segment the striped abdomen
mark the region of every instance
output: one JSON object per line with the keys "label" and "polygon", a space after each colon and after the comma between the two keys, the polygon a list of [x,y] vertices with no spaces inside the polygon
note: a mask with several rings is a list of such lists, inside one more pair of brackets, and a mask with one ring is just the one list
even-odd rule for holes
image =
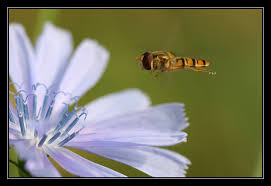
{"label": "striped abdomen", "polygon": [[191,67],[197,68],[202,67],[208,67],[210,64],[211,63],[205,60],[199,59],[198,60],[193,58],[179,57],[177,58],[176,59],[176,66]]}

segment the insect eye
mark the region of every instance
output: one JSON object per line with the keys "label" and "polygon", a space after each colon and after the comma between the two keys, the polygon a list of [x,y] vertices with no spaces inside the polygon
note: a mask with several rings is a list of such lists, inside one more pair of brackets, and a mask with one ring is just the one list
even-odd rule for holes
{"label": "insect eye", "polygon": [[151,53],[147,52],[146,52],[142,55],[144,56],[142,61],[143,65],[146,70],[150,70],[151,68],[151,64],[153,60],[153,57]]}

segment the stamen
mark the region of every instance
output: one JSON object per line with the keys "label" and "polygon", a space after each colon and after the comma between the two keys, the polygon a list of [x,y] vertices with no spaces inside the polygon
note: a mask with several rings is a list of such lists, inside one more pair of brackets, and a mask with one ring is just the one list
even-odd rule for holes
{"label": "stamen", "polygon": [[86,119],[87,115],[87,114],[88,113],[84,112],[80,114],[79,118],[83,115],[85,115],[84,121]]}
{"label": "stamen", "polygon": [[53,107],[55,102],[55,100],[52,100],[51,104],[50,104],[45,117],[45,120],[48,120],[49,119],[52,112]]}
{"label": "stamen", "polygon": [[67,123],[75,113],[76,110],[74,108],[71,112],[67,113],[63,116],[63,118],[59,123],[55,129],[55,131],[58,131],[62,129]]}
{"label": "stamen", "polygon": [[69,104],[64,103],[62,103],[67,105],[63,108],[63,109],[60,115],[61,115],[62,119],[64,118],[67,113],[69,108]]}
{"label": "stamen", "polygon": [[[68,112],[69,108],[70,105],[66,103],[62,103],[66,105],[60,113],[59,115],[60,116],[58,117],[63,119],[64,118],[66,113]],[[63,91],[59,91],[57,92],[53,92],[54,96],[54,98],[52,99],[56,100],[56,96],[60,94],[61,93],[65,96],[70,96],[71,98],[71,94],[69,93],[67,93]],[[53,106],[52,102],[51,105]]]}
{"label": "stamen", "polygon": [[20,112],[19,114],[19,120],[20,128],[22,136],[25,136],[25,129],[23,116]]}
{"label": "stamen", "polygon": [[57,92],[53,92],[54,95],[55,93],[54,98],[61,93],[65,95],[66,97],[67,95],[68,94],[63,91],[59,91]]}
{"label": "stamen", "polygon": [[[82,128],[79,130],[74,126],[80,124],[79,120],[83,118],[86,119],[87,115],[85,107],[78,107],[79,96],[72,97],[71,93],[67,93],[62,91],[54,92],[56,90],[55,86],[52,86],[48,89],[45,84],[37,83],[32,85],[33,92],[31,93],[24,94],[25,90],[20,90],[15,93],[11,91],[9,95],[12,99],[16,101],[16,108],[14,107],[9,108],[9,121],[13,123],[17,122],[17,126],[19,123],[21,135],[29,137],[29,133],[36,142],[37,139],[37,147],[41,147],[45,144],[52,144],[54,143],[59,146],[63,146],[71,140],[80,132]],[[62,104],[62,109],[58,117],[60,118],[55,118],[58,122],[54,130],[49,129],[50,126],[44,128],[44,133],[40,134],[37,129],[34,125],[38,124],[49,123],[47,122],[40,122],[39,119],[49,120],[52,114],[53,108],[56,103],[60,103],[62,99],[56,100],[56,97],[61,93],[65,95],[64,100],[69,100],[63,108]],[[39,94],[40,87],[42,91],[45,89],[46,92],[42,94],[43,98],[42,106],[38,107]],[[71,103],[75,108],[70,109]],[[16,84],[16,89],[20,85]],[[32,98],[28,97],[32,96]],[[10,95],[13,94],[14,96]],[[50,123],[54,122],[55,120]]]}
{"label": "stamen", "polygon": [[37,88],[37,87],[42,86],[45,88],[47,94],[48,92],[48,90],[46,85],[42,83],[37,83],[36,86],[36,90]]}
{"label": "stamen", "polygon": [[26,120],[29,120],[29,117],[28,106],[26,102],[24,102],[23,105],[24,115]]}
{"label": "stamen", "polygon": [[34,96],[34,94],[32,93],[27,95],[25,100],[23,101],[26,102],[29,96]]}
{"label": "stamen", "polygon": [[40,148],[42,146],[47,138],[47,136],[48,135],[44,134],[38,145]]}
{"label": "stamen", "polygon": [[62,133],[58,132],[48,141],[48,144],[50,144],[56,140],[60,135]]}
{"label": "stamen", "polygon": [[16,98],[16,103],[17,113],[22,113],[23,111],[22,101],[20,96],[16,96],[15,100]]}
{"label": "stamen", "polygon": [[[36,106],[33,105],[36,105],[36,101],[37,99],[36,94],[30,93],[32,94],[28,94],[25,99],[24,102],[25,103],[27,103],[27,98],[28,100],[29,96],[33,96],[33,104],[32,102],[33,106],[32,104],[33,108],[32,115],[32,119],[36,118],[35,113],[36,115]],[[29,113],[27,109],[28,115],[28,117],[25,119],[29,119],[29,114]]]}
{"label": "stamen", "polygon": [[68,142],[72,139],[77,135],[79,131],[77,132],[75,132],[70,135],[62,141],[59,143],[58,142],[58,146],[62,146]]}
{"label": "stamen", "polygon": [[26,95],[28,93],[24,90],[19,90],[21,91],[18,91],[17,95],[19,96],[23,104],[23,99],[24,101],[22,93],[23,91]]}
{"label": "stamen", "polygon": [[40,120],[41,118],[40,117],[41,109],[40,107],[38,114],[36,116],[36,120]]}
{"label": "stamen", "polygon": [[36,85],[34,83],[32,86],[32,90],[35,91],[36,89]]}
{"label": "stamen", "polygon": [[15,123],[15,121],[12,113],[10,109],[9,110],[9,120],[14,123]]}
{"label": "stamen", "polygon": [[33,94],[33,105],[32,118],[34,120],[36,120],[36,111],[37,99],[37,95],[35,94]]}
{"label": "stamen", "polygon": [[59,128],[61,124],[65,118],[68,111],[69,105],[65,103],[62,103],[67,105],[63,108],[63,109],[60,115],[62,116],[60,121],[54,130],[54,132],[58,131]]}
{"label": "stamen", "polygon": [[29,116],[27,103],[23,103],[24,117],[24,119],[25,127],[28,128],[28,122],[25,120],[29,120]]}
{"label": "stamen", "polygon": [[45,118],[44,117],[44,116],[46,109],[47,103],[49,96],[47,93],[44,98],[43,103],[41,115],[41,119]]}
{"label": "stamen", "polygon": [[62,135],[63,136],[65,136],[75,125],[79,120],[78,116],[77,118],[74,119],[72,123],[68,126]]}
{"label": "stamen", "polygon": [[21,94],[21,92],[28,93],[24,90],[20,90],[17,92]]}
{"label": "stamen", "polygon": [[87,115],[85,112],[81,114],[80,115],[80,116],[75,118],[71,124],[69,125],[61,136],[65,136],[75,125],[79,120],[79,118],[83,115],[85,115],[84,121],[86,119]]}
{"label": "stamen", "polygon": [[38,132],[35,128],[34,133],[34,137],[37,137],[38,136]]}

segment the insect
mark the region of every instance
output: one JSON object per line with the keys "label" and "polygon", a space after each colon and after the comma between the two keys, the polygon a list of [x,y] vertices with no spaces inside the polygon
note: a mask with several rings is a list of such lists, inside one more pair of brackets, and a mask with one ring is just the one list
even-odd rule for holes
{"label": "insect", "polygon": [[192,70],[198,72],[206,72],[210,74],[215,74],[215,72],[213,72],[205,68],[210,66],[210,62],[205,60],[185,57],[176,57],[172,52],[160,51],[156,51],[152,52],[146,52],[139,57],[136,58],[137,61],[140,61],[141,68],[144,70],[150,70],[152,74],[154,71],[158,71],[154,77],[156,78],[160,72],[175,71],[183,69],[187,69]]}

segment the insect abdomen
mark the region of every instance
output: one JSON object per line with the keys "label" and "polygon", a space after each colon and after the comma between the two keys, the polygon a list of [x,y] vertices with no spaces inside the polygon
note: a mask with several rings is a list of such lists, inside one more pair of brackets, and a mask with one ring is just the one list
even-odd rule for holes
{"label": "insect abdomen", "polygon": [[186,64],[185,59],[181,57],[181,58],[178,57],[174,59],[176,59],[176,62],[175,66],[182,67],[184,67]]}
{"label": "insect abdomen", "polygon": [[197,68],[202,67],[208,67],[210,64],[211,63],[205,60],[199,59],[199,60],[192,58],[182,57],[177,59],[178,66],[191,67]]}
{"label": "insect abdomen", "polygon": [[200,60],[196,60],[196,64],[195,67],[208,67],[210,64],[211,63],[205,60],[199,59]]}

